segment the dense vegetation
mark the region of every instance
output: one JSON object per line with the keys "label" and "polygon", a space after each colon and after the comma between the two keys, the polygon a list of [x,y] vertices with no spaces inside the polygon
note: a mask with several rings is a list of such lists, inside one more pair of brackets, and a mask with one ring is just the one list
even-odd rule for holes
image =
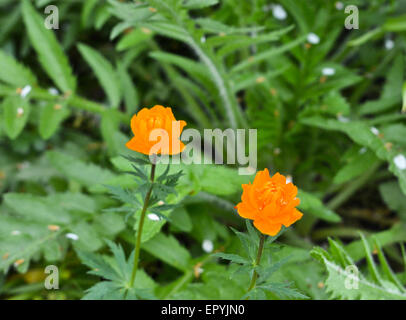
{"label": "dense vegetation", "polygon": [[[173,165],[169,174],[162,165],[156,169],[168,185],[168,174],[176,176],[177,184],[173,191],[162,186],[160,196],[170,204],[160,211],[157,219],[145,219],[139,269],[135,283],[138,291],[132,296],[119,291],[128,284],[139,212],[135,198],[143,186],[125,171],[130,171],[134,153],[124,146],[131,136],[130,119],[140,109],[158,104],[171,107],[177,119],[185,119],[188,128],[203,129],[249,128],[258,129],[258,170],[268,169],[291,177],[298,189],[303,218],[267,246],[263,258],[262,288],[248,297],[264,299],[405,299],[406,183],[406,116],[401,109],[406,110],[405,63],[406,1],[378,0],[327,1],[323,0],[245,0],[149,0],[143,1],[81,0],[0,0],[0,297],[7,299],[111,299],[115,298],[202,299],[240,299],[247,294],[257,234],[236,212],[234,207],[241,199],[241,184],[251,182],[254,176],[239,175],[236,165]],[[49,265],[58,266],[60,278],[60,290],[46,290],[44,268]],[[359,29],[347,30],[344,25],[346,5],[356,5],[359,10]],[[51,3],[59,9],[59,29],[51,30],[44,27],[45,9]],[[349,289],[346,285],[354,270],[347,267],[355,264],[359,268],[358,289]],[[136,171],[138,180],[146,174]]]}

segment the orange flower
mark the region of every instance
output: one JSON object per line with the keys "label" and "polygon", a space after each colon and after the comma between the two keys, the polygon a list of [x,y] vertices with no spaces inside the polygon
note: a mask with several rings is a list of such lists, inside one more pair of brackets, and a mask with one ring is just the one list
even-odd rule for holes
{"label": "orange flower", "polygon": [[297,197],[297,187],[290,182],[286,184],[286,177],[278,173],[271,177],[269,175],[268,168],[257,173],[253,183],[246,184],[242,184],[243,192],[240,203],[235,207],[241,217],[250,219],[254,221],[254,225],[261,233],[274,236],[279,232],[283,225],[288,227],[301,218],[303,214],[294,207],[299,205],[300,201]]}
{"label": "orange flower", "polygon": [[[126,143],[126,147],[130,149],[147,155],[156,154],[172,155],[182,152],[185,146],[179,139],[184,126],[186,126],[186,122],[182,120],[178,122],[175,118],[170,107],[167,108],[157,105],[150,109],[144,108],[131,118],[131,127],[134,137]],[[155,150],[158,145],[159,149]]]}

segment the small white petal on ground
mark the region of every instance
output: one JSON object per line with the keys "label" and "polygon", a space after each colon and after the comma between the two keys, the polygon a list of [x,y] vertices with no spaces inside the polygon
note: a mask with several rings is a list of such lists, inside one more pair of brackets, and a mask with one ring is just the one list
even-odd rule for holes
{"label": "small white petal on ground", "polygon": [[379,135],[379,130],[375,127],[371,127],[370,129],[373,134],[375,135]]}
{"label": "small white petal on ground", "polygon": [[385,42],[385,46],[386,50],[390,50],[394,48],[394,41],[390,39],[387,39]]}
{"label": "small white petal on ground", "polygon": [[272,7],[272,12],[274,17],[278,20],[285,20],[287,18],[287,14],[285,10],[282,6],[277,4]]}
{"label": "small white petal on ground", "polygon": [[79,240],[79,236],[73,233],[67,233],[66,236],[66,238],[76,241]]}
{"label": "small white petal on ground", "polygon": [[157,214],[151,213],[153,214],[148,214],[148,219],[152,220],[153,221],[159,221],[160,219],[160,218]]}
{"label": "small white petal on ground", "polygon": [[312,44],[317,44],[321,41],[320,40],[319,36],[314,33],[309,33],[307,37],[307,41]]}
{"label": "small white petal on ground", "polygon": [[205,239],[202,244],[202,247],[205,252],[209,253],[213,251],[214,246],[212,241],[207,239]]}
{"label": "small white petal on ground", "polygon": [[401,170],[405,170],[406,168],[406,157],[402,154],[400,154],[396,156],[393,161],[397,168]]}
{"label": "small white petal on ground", "polygon": [[30,85],[25,86],[21,91],[21,94],[20,94],[22,98],[24,98],[31,92],[32,88]]}
{"label": "small white petal on ground", "polygon": [[331,76],[335,74],[335,69],[333,68],[327,67],[322,69],[322,74],[326,76]]}

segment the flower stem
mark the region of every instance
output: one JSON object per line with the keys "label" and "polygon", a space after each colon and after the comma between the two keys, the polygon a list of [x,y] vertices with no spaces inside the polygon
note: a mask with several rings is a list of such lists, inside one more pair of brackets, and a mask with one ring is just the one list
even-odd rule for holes
{"label": "flower stem", "polygon": [[131,277],[130,284],[129,284],[131,289],[133,287],[136,276],[136,274],[138,267],[140,251],[141,241],[142,231],[144,223],[146,213],[148,206],[149,201],[152,193],[153,183],[154,182],[156,165],[155,163],[152,163],[150,179],[151,183],[151,185],[145,197],[144,203],[139,222],[135,249],[134,264]]}
{"label": "flower stem", "polygon": [[[257,256],[254,266],[254,267],[259,266],[262,255],[264,246],[265,238],[266,240],[266,235],[262,234],[261,233],[260,240]],[[248,287],[248,292],[252,290],[255,286],[258,277],[258,273],[254,270],[254,271],[249,288]]]}

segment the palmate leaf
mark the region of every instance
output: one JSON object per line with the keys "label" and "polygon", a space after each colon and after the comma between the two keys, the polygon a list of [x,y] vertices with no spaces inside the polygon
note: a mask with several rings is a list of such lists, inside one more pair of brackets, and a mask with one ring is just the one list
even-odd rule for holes
{"label": "palmate leaf", "polygon": [[295,288],[291,288],[292,283],[269,283],[265,285],[260,285],[258,286],[253,290],[247,293],[246,297],[250,297],[254,295],[258,295],[257,290],[263,290],[266,292],[270,292],[274,294],[283,299],[306,299],[310,298],[301,293],[296,289]]}
{"label": "palmate leaf", "polygon": [[[406,295],[405,290],[395,275],[391,270],[384,257],[379,243],[375,242],[380,258],[386,278],[384,279],[374,261],[372,257],[370,249],[366,240],[362,235],[362,240],[369,271],[369,277],[354,273],[354,263],[348,254],[337,242],[330,240],[330,248],[334,248],[330,253],[320,248],[316,248],[311,251],[311,255],[324,264],[328,274],[325,283],[328,292],[330,292],[333,298],[350,299],[364,299],[368,300],[385,299],[397,299],[406,300]],[[346,267],[352,266],[351,270]]]}
{"label": "palmate leaf", "polygon": [[118,186],[113,186],[105,185],[105,186],[109,191],[113,198],[114,198],[124,203],[133,205],[141,207],[141,204],[138,198],[136,197],[134,193],[127,189],[123,189],[122,187]]}
{"label": "palmate leaf", "polygon": [[109,281],[102,281],[87,290],[83,300],[106,300],[127,299],[131,300],[136,299],[154,299],[153,290],[156,285],[153,280],[149,278],[143,270],[138,270],[134,287],[129,289],[129,284],[131,277],[134,260],[134,250],[127,260],[123,248],[111,241],[106,242],[114,256],[104,256],[87,252],[80,250],[76,250],[80,260],[92,270],[87,273],[98,276]]}

